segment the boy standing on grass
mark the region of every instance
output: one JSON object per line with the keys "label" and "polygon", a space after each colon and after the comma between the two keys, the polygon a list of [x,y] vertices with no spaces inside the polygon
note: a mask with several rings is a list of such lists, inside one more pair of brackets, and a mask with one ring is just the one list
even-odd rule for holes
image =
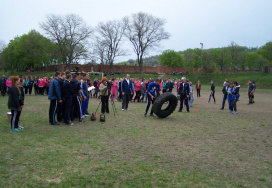
{"label": "boy standing on grass", "polygon": [[206,103],[209,104],[210,102],[212,96],[214,100],[214,104],[216,104],[215,95],[214,97],[215,91],[214,81],[211,81],[211,91],[209,99],[210,100]]}
{"label": "boy standing on grass", "polygon": [[63,97],[65,101],[65,104],[64,119],[65,124],[69,125],[73,125],[70,121],[71,118],[72,108],[73,93],[72,88],[70,81],[72,80],[72,76],[73,75],[69,74],[66,76],[66,80],[63,85]]}
{"label": "boy standing on grass", "polygon": [[[146,92],[147,98],[147,104],[146,109],[144,115],[146,118],[150,105],[151,101],[153,105],[156,96],[156,92],[160,92],[161,91],[160,86],[160,81],[161,80],[157,79],[153,82],[151,82],[148,86],[148,88]],[[153,109],[151,108],[150,116],[154,116],[153,113]]]}
{"label": "boy standing on grass", "polygon": [[231,83],[229,88],[228,89],[228,97],[229,107],[230,113],[233,113],[233,97],[232,93],[233,89],[233,83]]}

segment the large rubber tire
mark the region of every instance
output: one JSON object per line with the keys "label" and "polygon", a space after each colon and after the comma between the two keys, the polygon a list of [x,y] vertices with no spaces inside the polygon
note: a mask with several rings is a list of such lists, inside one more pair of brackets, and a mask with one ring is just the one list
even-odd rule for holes
{"label": "large rubber tire", "polygon": [[[160,118],[165,118],[172,114],[175,110],[177,106],[178,102],[178,100],[176,96],[171,93],[167,92],[162,94],[157,98],[156,99],[154,103],[152,109],[153,107],[153,112]],[[165,102],[168,102],[168,106],[164,109],[162,109],[162,107]]]}

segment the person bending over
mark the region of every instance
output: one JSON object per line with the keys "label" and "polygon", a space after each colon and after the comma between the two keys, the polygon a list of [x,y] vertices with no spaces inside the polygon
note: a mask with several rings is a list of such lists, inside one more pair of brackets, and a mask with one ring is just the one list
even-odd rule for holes
{"label": "person bending over", "polygon": [[[157,79],[153,82],[149,83],[146,93],[147,97],[147,102],[146,109],[144,115],[144,116],[148,116],[147,115],[150,105],[151,102],[153,104],[155,100],[156,94],[156,92],[160,92],[161,91],[160,86],[160,81],[161,80]],[[153,109],[151,108],[150,116],[154,116],[153,113]]]}

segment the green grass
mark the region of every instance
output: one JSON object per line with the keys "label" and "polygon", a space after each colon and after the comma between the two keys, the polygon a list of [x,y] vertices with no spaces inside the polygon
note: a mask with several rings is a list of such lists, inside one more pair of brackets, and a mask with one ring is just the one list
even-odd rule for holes
{"label": "green grass", "polygon": [[[93,122],[86,118],[86,123],[76,123],[72,126],[64,126],[54,127],[48,124],[48,112],[49,102],[46,96],[26,96],[25,105],[20,121],[25,130],[19,133],[9,132],[10,126],[6,116],[7,108],[7,97],[0,99],[0,187],[272,187],[272,141],[271,90],[258,89],[255,96],[256,102],[253,106],[247,106],[246,90],[242,88],[240,101],[238,105],[238,115],[229,114],[227,110],[223,111],[219,110],[222,97],[219,87],[216,91],[217,104],[206,104],[208,96],[209,88],[204,86],[201,99],[196,99],[190,113],[183,112],[181,113],[175,112],[166,119],[143,117],[145,103],[133,103],[129,104],[131,111],[121,111],[121,102],[116,102],[118,113],[115,117],[110,104],[111,114],[106,116],[106,122],[101,124],[98,120]],[[90,98],[89,111],[94,112],[100,100]],[[198,113],[193,112],[198,108]]]}
{"label": "green grass", "polygon": [[[224,74],[218,73],[201,74],[181,75],[176,76],[172,75],[168,75],[148,74],[141,75],[139,74],[131,74],[132,79],[133,78],[143,78],[147,79],[152,78],[166,78],[179,79],[183,76],[184,76],[189,79],[194,83],[196,83],[199,79],[203,85],[210,85],[211,80],[214,80],[215,84],[216,85],[221,87],[226,77],[230,82],[235,81],[236,81],[242,86],[246,86],[249,80],[255,81],[256,83],[257,88],[270,89],[272,88],[272,75],[271,73],[267,74],[260,72],[250,72],[248,73],[234,73],[236,74],[228,73]],[[46,76],[49,77],[54,75],[54,72],[34,72],[30,74],[29,73],[21,72],[17,72],[12,74],[9,72],[6,73],[6,75],[15,75],[13,74],[22,75],[42,76]],[[115,75],[115,77],[119,77],[121,78],[126,76],[126,74],[122,74],[120,75]],[[90,75],[90,76],[93,80],[96,76],[97,77],[101,79],[101,74],[100,76]],[[5,74],[2,72],[0,72],[0,75]],[[110,75],[106,77],[110,78]]]}

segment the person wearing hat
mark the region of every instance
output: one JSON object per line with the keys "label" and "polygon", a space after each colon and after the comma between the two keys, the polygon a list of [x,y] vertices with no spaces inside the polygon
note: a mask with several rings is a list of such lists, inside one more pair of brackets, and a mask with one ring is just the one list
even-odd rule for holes
{"label": "person wearing hat", "polygon": [[189,97],[190,90],[189,85],[186,81],[186,78],[184,77],[182,77],[182,83],[180,83],[179,90],[178,89],[178,94],[180,97],[180,105],[179,112],[182,112],[183,106],[183,101],[185,101],[185,105],[186,105],[187,112],[190,112],[189,109],[188,101]]}

